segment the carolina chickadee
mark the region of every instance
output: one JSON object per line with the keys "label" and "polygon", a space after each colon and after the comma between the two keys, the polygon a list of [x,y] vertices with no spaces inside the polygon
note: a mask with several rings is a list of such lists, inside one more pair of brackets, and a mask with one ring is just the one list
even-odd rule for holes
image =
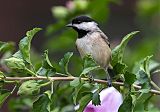
{"label": "carolina chickadee", "polygon": [[[76,45],[79,52],[82,58],[87,54],[91,54],[91,55],[98,65],[99,64],[103,69],[110,74],[112,68],[110,64],[111,58],[111,52],[110,45],[108,39],[108,37],[102,32],[98,26],[98,24],[91,18],[87,16],[77,16],[79,17],[75,17],[70,24],[66,25],[68,27],[72,27],[78,33],[78,37],[76,41]],[[109,75],[107,73],[107,78],[109,86],[111,86],[111,80]]]}

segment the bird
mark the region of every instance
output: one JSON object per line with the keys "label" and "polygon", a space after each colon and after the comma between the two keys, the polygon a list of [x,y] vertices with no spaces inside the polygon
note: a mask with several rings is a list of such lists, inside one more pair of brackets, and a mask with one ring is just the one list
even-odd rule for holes
{"label": "bird", "polygon": [[76,43],[76,46],[80,54],[81,58],[82,58],[88,54],[90,54],[97,64],[101,66],[100,67],[104,69],[107,75],[108,87],[112,86],[112,84],[110,74],[112,74],[113,68],[110,63],[111,61],[111,50],[110,46],[109,39],[103,32],[99,27],[97,22],[95,20],[88,16],[84,15],[80,15],[72,19],[71,23],[70,23],[65,26],[73,28],[78,34],[78,36],[75,43]]}

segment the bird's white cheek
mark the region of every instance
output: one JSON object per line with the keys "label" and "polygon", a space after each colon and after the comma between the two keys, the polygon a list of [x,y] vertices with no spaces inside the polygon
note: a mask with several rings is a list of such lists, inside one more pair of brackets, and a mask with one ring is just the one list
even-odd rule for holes
{"label": "bird's white cheek", "polygon": [[84,22],[80,24],[75,24],[74,26],[79,29],[89,31],[96,29],[97,29],[97,24],[94,22]]}
{"label": "bird's white cheek", "polygon": [[80,24],[75,24],[74,26],[79,29],[84,30],[88,29],[87,28],[87,26],[86,26],[82,23]]}

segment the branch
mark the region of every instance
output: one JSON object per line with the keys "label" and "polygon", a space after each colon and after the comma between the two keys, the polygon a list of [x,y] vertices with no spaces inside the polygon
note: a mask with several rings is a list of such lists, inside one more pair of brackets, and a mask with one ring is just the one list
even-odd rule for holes
{"label": "branch", "polygon": [[[47,77],[49,78],[42,76],[38,76],[36,77],[5,77],[4,80],[7,81],[11,81],[11,82],[15,81],[19,81],[32,80],[46,80],[61,81],[71,81],[79,77],[68,76],[70,77]],[[98,79],[94,79],[94,83],[95,82],[103,84],[107,84],[107,81]],[[151,88],[150,92],[157,95],[160,95],[160,91],[159,91],[152,89]],[[122,82],[112,82],[113,86],[114,85],[124,86],[124,83]],[[137,89],[141,89],[141,86],[140,86],[133,84],[133,87]],[[88,78],[80,78],[85,81],[89,81]]]}

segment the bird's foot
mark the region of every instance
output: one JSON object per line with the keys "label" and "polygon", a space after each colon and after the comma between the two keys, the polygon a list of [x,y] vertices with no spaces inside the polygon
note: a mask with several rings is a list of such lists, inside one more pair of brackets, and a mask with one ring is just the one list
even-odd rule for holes
{"label": "bird's foot", "polygon": [[115,74],[113,70],[114,69],[108,68],[107,71],[108,72],[107,77],[108,87],[112,87],[112,77],[116,75]]}
{"label": "bird's foot", "polygon": [[111,79],[107,79],[107,83],[108,87],[112,87],[112,80]]}
{"label": "bird's foot", "polygon": [[90,83],[94,82],[94,80],[93,75],[88,75],[88,78]]}

